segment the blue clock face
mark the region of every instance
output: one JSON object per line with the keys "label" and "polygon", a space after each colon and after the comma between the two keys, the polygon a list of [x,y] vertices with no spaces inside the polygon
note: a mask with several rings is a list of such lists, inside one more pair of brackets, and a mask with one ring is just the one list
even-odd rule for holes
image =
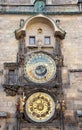
{"label": "blue clock face", "polygon": [[33,53],[27,57],[25,64],[25,69],[24,69],[26,77],[33,82],[38,83],[45,83],[52,79],[56,74],[56,66],[55,61],[52,59],[53,58],[48,55],[41,52],[39,53]]}
{"label": "blue clock face", "polygon": [[38,1],[35,3],[35,7],[36,11],[42,11],[44,9],[45,5],[43,1]]}

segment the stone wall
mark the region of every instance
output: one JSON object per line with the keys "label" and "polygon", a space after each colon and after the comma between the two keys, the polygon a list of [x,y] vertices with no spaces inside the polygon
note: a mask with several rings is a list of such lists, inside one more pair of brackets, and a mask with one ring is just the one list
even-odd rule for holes
{"label": "stone wall", "polygon": [[[0,3],[4,3],[13,4],[19,4],[28,5],[33,4],[35,0],[0,0]],[[59,5],[64,4],[75,4],[79,1],[77,0],[47,0],[46,3],[49,4]]]}
{"label": "stone wall", "polygon": [[[77,71],[82,69],[82,15],[56,15],[48,16],[55,21],[58,20],[60,21],[59,26],[65,30],[66,32],[66,36],[64,40],[63,39],[61,43],[63,58],[64,56],[64,67],[62,68],[67,70],[63,70],[63,86],[65,98],[67,105],[67,110],[73,111],[78,109],[82,109],[82,72],[79,71]],[[20,20],[20,19],[24,19],[25,20],[30,17],[30,15],[26,16],[27,15],[0,15],[0,85],[3,81],[4,79],[4,63],[7,62],[16,62],[17,58],[18,46],[18,42],[15,38],[15,30],[19,28]],[[12,97],[6,96],[5,92],[3,90],[2,86],[1,84],[0,86],[0,111],[10,112],[12,115],[14,114],[16,110],[16,105],[15,107],[17,97]],[[75,72],[71,72],[71,70],[78,70]]]}
{"label": "stone wall", "polygon": [[[69,16],[65,16],[61,15],[63,16],[50,16],[51,18],[55,20],[59,19],[60,20],[60,24],[61,28],[63,28],[66,32],[67,33],[65,38],[62,42],[61,44],[62,48],[62,53],[64,57],[64,66],[67,67],[68,71],[72,69],[81,69],[82,67],[82,44],[81,46],[82,38],[82,17],[81,15]],[[6,62],[16,62],[17,58],[18,45],[18,41],[15,39],[15,35],[14,31],[18,28],[19,28],[20,19],[24,19],[25,20],[30,17],[28,16],[29,17],[23,15],[17,16],[19,15],[1,15],[0,18],[0,54],[0,71],[3,71],[4,74],[4,65],[2,65]],[[72,92],[74,89],[75,88],[71,87],[76,85],[75,91],[77,91],[77,87],[79,86],[79,82],[81,81],[81,74],[79,74],[80,79],[76,80],[73,75],[73,73],[69,73],[70,79],[70,86],[69,90],[72,94],[71,90]],[[74,80],[75,83],[73,86],[72,82]],[[3,79],[3,77],[1,80],[2,83]]]}

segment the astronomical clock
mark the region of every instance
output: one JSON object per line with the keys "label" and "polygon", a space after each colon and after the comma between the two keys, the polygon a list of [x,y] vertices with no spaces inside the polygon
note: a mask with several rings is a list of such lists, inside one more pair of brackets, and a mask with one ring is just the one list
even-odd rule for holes
{"label": "astronomical clock", "polygon": [[[17,100],[16,107],[16,115],[18,123],[18,130],[20,130],[19,126],[23,127],[25,123],[26,124],[28,128],[29,124],[31,126],[34,124],[38,125],[42,125],[47,123],[51,123],[55,125],[56,128],[57,123],[58,125],[57,121],[61,124],[60,120],[61,122],[60,116],[62,119],[61,111],[62,111],[64,107],[64,101],[62,106],[63,97],[62,84],[61,72],[61,68],[63,64],[63,60],[61,52],[61,41],[64,37],[64,32],[59,31],[55,29],[55,38],[54,36],[55,41],[55,45],[54,46],[49,44],[51,38],[53,37],[47,36],[48,37],[42,36],[43,30],[44,29],[39,29],[42,31],[38,35],[42,37],[46,38],[47,43],[45,43],[49,45],[44,45],[42,42],[40,47],[37,44],[37,40],[34,44],[35,38],[34,36],[29,37],[31,41],[31,45],[26,45],[25,37],[27,36],[25,31],[27,31],[23,29],[27,26],[25,24],[25,27],[20,29],[15,32],[16,39],[19,40],[19,50],[17,54],[17,62],[15,63],[4,63],[4,69],[7,70],[6,81],[3,85],[7,95],[12,96],[19,95]],[[49,20],[50,19],[44,16],[39,19],[44,19],[44,22],[48,20],[48,23],[50,27],[49,28],[51,27],[50,25],[54,23],[50,21]],[[43,4],[40,0],[37,4],[43,5]],[[34,16],[36,17],[32,19],[34,20],[35,18],[35,23],[38,16]],[[32,20],[29,25],[34,22]],[[57,25],[53,25],[52,27],[54,27]]]}
{"label": "astronomical clock", "polygon": [[[26,96],[24,104],[24,115],[25,119],[31,121],[33,123],[42,124],[46,122],[49,122],[51,119],[56,118],[57,113],[56,111],[58,103],[57,100],[56,93],[56,89],[54,90],[53,85],[51,89],[50,90],[49,87],[49,85],[54,78],[55,82],[56,82],[57,60],[56,62],[55,57],[46,52],[42,51],[35,51],[37,52],[33,52],[26,55],[24,65],[24,76],[28,83],[28,85],[30,84],[34,87],[32,88],[33,89],[29,88],[29,92],[30,93],[26,92]],[[53,90],[54,91],[53,94],[51,90]]]}
{"label": "astronomical clock", "polygon": [[25,73],[25,77],[29,79],[31,81],[35,83],[39,83],[41,84],[46,83],[52,79],[54,78],[55,80],[56,74],[56,63],[54,59],[53,60],[52,56],[49,55],[42,52],[35,52],[37,53],[32,53],[27,56],[25,63],[24,71]]}

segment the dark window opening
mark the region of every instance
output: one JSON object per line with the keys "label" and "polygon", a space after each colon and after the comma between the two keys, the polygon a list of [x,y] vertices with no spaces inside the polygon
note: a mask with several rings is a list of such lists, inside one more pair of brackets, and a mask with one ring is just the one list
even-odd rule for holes
{"label": "dark window opening", "polygon": [[79,6],[79,10],[82,11],[82,3],[80,3]]}
{"label": "dark window opening", "polygon": [[82,0],[78,0],[78,3],[82,3]]}
{"label": "dark window opening", "polygon": [[82,11],[82,0],[78,0],[78,3],[79,11]]}
{"label": "dark window opening", "polygon": [[44,41],[45,45],[49,45],[51,43],[50,38],[50,36],[45,36],[45,37]]}
{"label": "dark window opening", "polygon": [[9,84],[14,84],[15,80],[15,70],[9,70],[8,76],[8,80]]}
{"label": "dark window opening", "polygon": [[29,43],[30,45],[34,45],[35,43],[35,36],[30,36],[29,39]]}

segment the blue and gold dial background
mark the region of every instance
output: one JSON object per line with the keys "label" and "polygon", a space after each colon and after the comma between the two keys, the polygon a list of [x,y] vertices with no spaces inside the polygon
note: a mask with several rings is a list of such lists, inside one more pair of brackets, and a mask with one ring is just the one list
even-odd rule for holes
{"label": "blue and gold dial background", "polygon": [[37,53],[33,53],[28,56],[27,56],[25,64],[25,69],[24,69],[26,77],[31,81],[37,83],[45,83],[51,80],[56,74],[56,64],[53,58],[50,56],[41,52]]}

